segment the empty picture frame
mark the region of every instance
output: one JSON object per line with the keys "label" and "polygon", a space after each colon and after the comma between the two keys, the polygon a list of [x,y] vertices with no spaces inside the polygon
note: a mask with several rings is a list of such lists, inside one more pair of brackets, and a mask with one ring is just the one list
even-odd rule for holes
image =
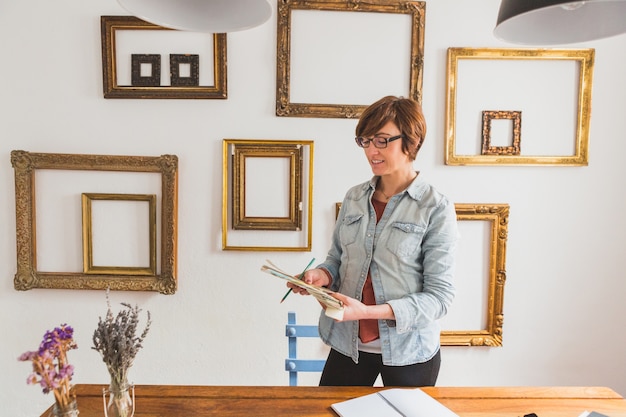
{"label": "empty picture frame", "polygon": [[[580,166],[588,164],[588,150],[594,49],[543,49],[449,48],[447,52],[447,77],[445,163],[449,165],[555,165]],[[514,109],[524,114],[523,138],[524,144],[519,155],[507,154],[483,154],[481,139],[481,112],[485,109]]]}
{"label": "empty picture frame", "polygon": [[[343,0],[307,1],[291,0],[278,1],[277,21],[277,65],[276,116],[296,117],[358,118],[366,107],[382,97],[390,94],[412,98],[421,103],[424,55],[425,2],[376,0],[365,2],[347,2]],[[385,56],[383,65],[375,61]]]}
{"label": "empty picture frame", "polygon": [[[149,23],[132,16],[101,16],[101,36],[104,98],[163,99],[227,99],[227,69],[226,34],[208,34],[173,30]],[[170,63],[170,55],[185,56],[199,55],[196,63],[194,57],[192,72],[198,71],[198,83],[195,82],[195,73],[190,80],[180,80],[175,73],[173,83],[169,65],[160,65],[161,74],[152,74],[146,81],[146,85],[134,85],[131,81],[131,55],[161,55],[161,63]],[[160,80],[161,85],[154,85],[155,80]]]}
{"label": "empty picture frame", "polygon": [[456,284],[459,288],[457,295],[446,316],[442,320],[441,344],[445,346],[502,346],[504,288],[506,280],[506,246],[508,234],[509,204],[470,204],[456,203],[455,207],[461,233],[464,237],[459,243],[457,254]]}
{"label": "empty picture frame", "polygon": [[[120,194],[98,193],[82,193],[83,273],[90,274],[125,275],[154,276],[157,272],[156,262],[157,254],[156,237],[157,233],[156,216],[156,208],[157,196],[153,194]],[[103,265],[95,262],[104,258],[102,254],[98,254],[96,248],[104,248],[115,253],[119,260],[111,260],[117,264]],[[132,226],[146,232],[144,237],[134,235]],[[100,202],[105,206],[99,209],[99,204],[93,202]],[[107,229],[109,233],[99,233]],[[107,234],[110,239],[105,239]],[[143,227],[139,227],[141,222]]]}
{"label": "empty picture frame", "polygon": [[[301,144],[265,144],[237,144],[234,148],[233,162],[232,223],[232,228],[236,230],[278,230],[297,231],[302,229],[301,215],[302,195],[303,148]],[[277,177],[287,179],[287,182],[279,181],[270,184],[268,188],[275,190],[279,188],[281,183],[286,186],[283,193],[286,197],[286,204],[269,204],[265,209],[255,207],[255,201],[251,196],[251,190],[262,188],[272,174],[273,170]],[[262,204],[268,200],[266,191],[261,200],[256,202]],[[260,180],[261,184],[250,184],[256,180]]]}
{"label": "empty picture frame", "polygon": [[[521,143],[521,111],[498,111],[484,110],[482,113],[482,155],[519,155]],[[511,139],[504,145],[495,145],[492,136],[493,131],[498,129],[493,129],[493,120],[504,120],[510,120],[510,134],[506,133],[506,128],[504,135],[506,139]]]}
{"label": "empty picture frame", "polygon": [[[442,319],[442,328],[440,342],[442,346],[502,346],[502,339],[504,287],[506,279],[506,245],[508,234],[509,205],[505,204],[461,204],[454,204],[460,228],[470,222],[481,223],[478,228],[469,231],[468,236],[460,242],[457,270],[457,286],[467,287],[459,291],[447,316]],[[337,219],[342,203],[338,201],[335,205],[335,220]],[[467,273],[471,276],[460,276]]]}
{"label": "empty picture frame", "polygon": [[248,140],[224,139],[223,144],[222,242],[222,250],[271,251],[307,251],[311,250],[312,222],[313,142],[292,140]]}
{"label": "empty picture frame", "polygon": [[[177,288],[176,266],[177,258],[177,185],[178,159],[175,155],[149,156],[127,156],[37,153],[15,150],[10,153],[15,175],[17,269],[14,279],[14,287],[18,290],[29,290],[35,288],[74,289],[97,289],[155,291],[165,294],[174,294]],[[157,274],[140,276],[129,274],[87,274],[82,271],[81,224],[81,191],[75,191],[83,185],[91,190],[98,188],[124,188],[127,183],[137,188],[148,188],[157,190],[161,201],[160,209],[157,213],[159,227],[158,236],[159,266]],[[67,268],[70,272],[60,272],[54,267],[43,270],[38,269],[38,257],[43,256],[49,265],[50,254],[59,248],[73,248],[73,241],[77,239],[76,254],[70,251],[63,258],[77,259],[77,272],[72,268]],[[52,224],[53,233],[45,233],[46,227],[37,227],[37,218],[41,219],[44,226]],[[74,240],[68,231],[69,227],[77,231]],[[72,182],[71,187],[65,188],[64,182]],[[57,255],[51,263],[57,262]],[[47,205],[48,200],[54,201]],[[59,177],[65,181],[58,181]]]}

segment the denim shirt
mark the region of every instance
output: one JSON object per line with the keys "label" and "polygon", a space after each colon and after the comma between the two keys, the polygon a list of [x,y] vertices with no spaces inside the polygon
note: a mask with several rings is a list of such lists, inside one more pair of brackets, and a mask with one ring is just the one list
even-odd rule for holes
{"label": "denim shirt", "polygon": [[[425,362],[436,354],[440,346],[440,327],[437,321],[445,315],[454,297],[453,273],[458,231],[454,204],[418,176],[406,190],[390,199],[378,224],[371,200],[379,177],[375,176],[369,181],[351,188],[344,197],[333,234],[331,246],[326,259],[319,267],[325,269],[332,278],[330,289],[360,300],[367,274],[370,269],[377,304],[390,304],[396,320],[378,320],[383,363],[394,367]],[[358,362],[358,321],[337,322],[321,313],[319,323],[319,329],[322,340],[331,347]]]}

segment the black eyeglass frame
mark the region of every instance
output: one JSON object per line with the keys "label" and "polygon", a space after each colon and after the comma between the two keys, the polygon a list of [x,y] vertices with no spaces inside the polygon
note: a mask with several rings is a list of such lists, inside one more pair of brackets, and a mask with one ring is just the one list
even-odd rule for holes
{"label": "black eyeglass frame", "polygon": [[[355,140],[358,147],[364,148],[368,148],[373,141],[375,148],[383,149],[387,147],[389,142],[405,137],[403,133],[398,135],[387,138],[376,137],[369,139],[361,137],[356,137]],[[383,140],[385,142],[377,142]],[[380,143],[382,145],[377,145]]]}

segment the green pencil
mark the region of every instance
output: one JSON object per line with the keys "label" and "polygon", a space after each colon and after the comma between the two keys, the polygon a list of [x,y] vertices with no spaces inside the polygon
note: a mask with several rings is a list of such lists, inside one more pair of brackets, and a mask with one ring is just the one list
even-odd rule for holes
{"label": "green pencil", "polygon": [[[303,279],[304,275],[304,274],[313,263],[315,260],[315,258],[312,258],[308,265],[305,268],[298,278]],[[280,302],[281,303],[283,302],[292,291],[292,289],[291,287],[283,297]]]}

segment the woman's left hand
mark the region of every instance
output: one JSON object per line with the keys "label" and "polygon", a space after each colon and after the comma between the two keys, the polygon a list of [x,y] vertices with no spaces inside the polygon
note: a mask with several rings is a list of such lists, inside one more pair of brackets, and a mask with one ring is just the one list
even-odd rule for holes
{"label": "woman's left hand", "polygon": [[342,320],[336,320],[339,321],[344,321],[359,320],[367,316],[367,312],[368,306],[356,299],[345,295],[340,293],[333,293],[332,296],[343,302],[344,311]]}
{"label": "woman's left hand", "polygon": [[356,299],[340,293],[333,293],[332,296],[343,302],[344,311],[342,320],[336,320],[339,321],[346,321],[368,319],[372,319],[395,320],[395,315],[393,310],[389,304],[367,305]]}

